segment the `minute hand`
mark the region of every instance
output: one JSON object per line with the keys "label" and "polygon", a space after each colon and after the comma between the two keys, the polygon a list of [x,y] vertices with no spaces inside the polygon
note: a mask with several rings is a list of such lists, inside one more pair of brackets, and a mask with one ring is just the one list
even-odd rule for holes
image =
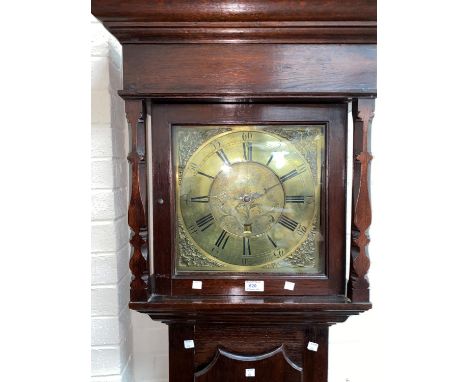
{"label": "minute hand", "polygon": [[264,192],[260,194],[260,193],[255,192],[250,195],[252,200],[258,199],[259,198],[265,195],[272,189],[277,186],[281,184],[282,183],[278,183],[270,187],[266,188],[264,188]]}
{"label": "minute hand", "polygon": [[264,193],[263,195],[267,193],[272,189],[277,186],[281,184],[282,183],[277,183],[274,185],[264,189]]}

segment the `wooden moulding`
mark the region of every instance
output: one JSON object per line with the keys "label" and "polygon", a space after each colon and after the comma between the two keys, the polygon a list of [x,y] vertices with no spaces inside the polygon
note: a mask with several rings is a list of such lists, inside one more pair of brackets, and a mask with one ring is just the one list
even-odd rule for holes
{"label": "wooden moulding", "polygon": [[130,130],[131,144],[131,150],[128,156],[131,168],[131,193],[128,211],[128,223],[133,233],[130,242],[132,248],[132,252],[129,264],[132,275],[132,280],[130,286],[130,301],[147,301],[148,297],[148,272],[147,249],[147,222],[145,210],[146,208],[146,183],[145,140],[144,113],[142,100],[125,101],[125,106],[127,118]]}
{"label": "wooden moulding", "polygon": [[193,44],[128,44],[123,46],[123,61],[124,73],[123,90],[120,94],[126,97],[180,97],[185,94],[194,97],[217,97],[222,100],[230,97],[255,98],[259,96],[288,98],[313,96],[322,98],[367,96],[376,94],[376,45],[356,45],[272,44],[268,45],[256,44],[220,44],[216,45],[204,44],[197,45]]}
{"label": "wooden moulding", "polygon": [[214,323],[239,324],[247,315],[249,325],[293,325],[330,325],[346,321],[349,316],[359,314],[372,308],[370,303],[351,303],[345,296],[333,297],[291,297],[285,298],[281,296],[257,298],[236,296],[230,297],[208,297],[204,298],[170,297],[157,296],[153,295],[148,302],[138,302],[130,303],[130,308],[149,315],[154,320],[166,322],[184,322],[188,320],[200,324],[205,323],[209,324]]}
{"label": "wooden moulding", "polygon": [[119,0],[92,0],[92,13],[123,43],[224,43],[228,42],[247,43],[376,43],[377,30],[376,25],[377,15],[376,0],[330,0],[326,2],[319,0],[299,1],[289,0],[280,1],[272,0],[240,0],[204,1],[182,0],[148,2],[144,0],[135,0],[131,2],[123,2]]}
{"label": "wooden moulding", "polygon": [[376,22],[307,22],[291,23],[287,22],[275,23],[252,23],[247,25],[240,23],[206,23],[202,24],[192,23],[179,23],[175,25],[164,23],[142,22],[137,23],[121,22],[109,22],[104,25],[120,42],[128,44],[145,43],[170,44],[179,43],[257,43],[306,43],[313,44],[325,43],[376,44]]}
{"label": "wooden moulding", "polygon": [[151,1],[141,0],[124,1],[120,0],[91,0],[92,14],[104,21],[114,20],[132,22],[146,21],[163,22],[231,22],[248,21],[252,22],[285,21],[302,21],[306,20],[317,21],[376,21],[377,13],[377,5],[375,0],[309,0],[305,1],[289,0],[220,0],[216,1],[208,0],[173,0],[169,1],[155,0]]}
{"label": "wooden moulding", "polygon": [[347,296],[354,302],[369,302],[369,282],[367,276],[370,264],[367,248],[370,241],[367,232],[370,226],[372,217],[371,210],[369,187],[369,168],[372,157],[369,151],[369,139],[371,123],[374,115],[374,99],[354,99],[353,104],[354,138],[353,146],[354,168],[353,166],[352,226],[350,272],[348,284]]}

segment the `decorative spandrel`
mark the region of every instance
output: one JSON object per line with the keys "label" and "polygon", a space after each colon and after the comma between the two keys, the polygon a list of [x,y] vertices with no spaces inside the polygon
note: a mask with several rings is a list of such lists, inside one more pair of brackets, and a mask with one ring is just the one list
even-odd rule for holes
{"label": "decorative spandrel", "polygon": [[176,190],[177,227],[176,232],[176,272],[263,272],[289,274],[315,274],[323,272],[323,256],[321,252],[322,230],[322,177],[324,165],[324,125],[268,125],[174,126],[173,131],[173,167]]}

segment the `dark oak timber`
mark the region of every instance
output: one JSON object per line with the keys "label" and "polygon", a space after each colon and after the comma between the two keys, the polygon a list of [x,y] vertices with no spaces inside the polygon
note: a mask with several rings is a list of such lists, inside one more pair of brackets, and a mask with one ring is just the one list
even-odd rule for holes
{"label": "dark oak timber", "polygon": [[302,369],[296,365],[290,360],[285,351],[283,345],[274,350],[266,353],[249,356],[245,354],[245,349],[242,354],[232,353],[220,348],[217,349],[216,354],[212,361],[204,368],[195,374],[195,382],[223,381],[228,382],[236,382],[244,379],[250,370],[250,376],[255,377],[255,380],[285,382],[302,382]]}
{"label": "dark oak timber", "polygon": [[184,343],[185,340],[194,340],[194,325],[171,324],[169,327],[169,345],[170,349],[169,360],[169,377],[170,381],[185,382],[193,382],[194,368],[194,362],[195,348],[185,348]]}
{"label": "dark oak timber", "polygon": [[131,193],[128,212],[128,223],[133,232],[130,242],[133,249],[129,264],[132,275],[132,279],[130,287],[130,301],[146,301],[148,297],[148,272],[147,251],[147,222],[145,210],[146,202],[146,176],[145,153],[146,149],[143,102],[136,100],[126,100],[125,107],[130,130],[131,141],[131,151],[128,156],[131,167]]}
{"label": "dark oak timber", "polygon": [[[303,349],[304,358],[304,377],[303,381],[327,381],[328,373],[328,334],[329,330],[327,326],[318,325],[318,326],[311,327],[306,330],[306,343]],[[306,348],[309,341],[316,343],[318,347],[317,351],[311,351]]]}
{"label": "dark oak timber", "polygon": [[361,302],[369,301],[369,282],[367,278],[367,273],[370,266],[370,262],[367,251],[367,247],[370,241],[367,232],[370,226],[372,218],[369,191],[369,167],[372,156],[369,151],[369,140],[371,123],[374,115],[374,99],[356,99],[353,103],[354,137],[353,152],[354,159],[353,184],[351,259],[350,268],[350,275],[348,283],[348,296],[352,301]]}
{"label": "dark oak timber", "polygon": [[[370,309],[368,273],[370,263],[367,251],[371,212],[369,185],[370,145],[369,140],[376,93],[376,62],[377,8],[375,0],[199,0],[132,0],[91,0],[92,12],[123,45],[123,88],[119,93],[124,100],[130,131],[130,152],[128,158],[131,169],[128,222],[132,232],[130,266],[132,276],[129,307],[169,326],[169,382],[224,382],[249,380],[255,382],[328,382],[328,327]],[[325,125],[325,152],[320,207],[323,273],[302,275],[222,273],[212,274],[197,272],[177,274],[175,270],[175,178],[172,166],[172,130],[174,125],[241,124],[314,124]],[[348,176],[352,177],[351,243],[348,276],[346,272],[346,201]],[[347,175],[347,114],[351,102],[353,119],[353,171]],[[199,215],[188,231],[212,229],[213,215],[207,210]],[[284,196],[288,208],[301,208],[312,196],[290,193]],[[213,238],[213,249],[222,250],[232,244],[229,233],[220,229]],[[209,194],[205,191],[187,196],[186,204],[194,208],[209,204]],[[299,224],[285,211],[280,220],[281,228],[286,234],[296,234]],[[241,148],[244,161],[256,161],[255,146],[245,139]],[[245,292],[245,281],[264,281],[264,292]],[[278,173],[282,182],[289,186],[301,168]],[[230,164],[229,152],[218,150],[215,160]],[[247,238],[243,246],[244,260],[248,261],[252,248]],[[217,174],[197,172],[207,182],[211,182]],[[147,116],[151,117],[150,139],[145,130]],[[193,280],[202,281],[203,289],[192,289]],[[282,246],[267,236],[272,250]],[[285,281],[294,282],[294,290],[284,289]],[[309,342],[318,344],[316,351],[307,349]],[[194,348],[183,346],[186,340],[194,341]],[[255,377],[246,377],[247,370],[254,371]],[[272,155],[264,164],[271,165]]]}
{"label": "dark oak timber", "polygon": [[196,2],[189,0],[173,0],[169,1],[157,0],[150,1],[144,0],[134,0],[130,2],[119,0],[92,0],[92,11],[94,15],[104,22],[111,20],[133,22],[148,20],[171,23],[180,22],[216,22],[233,21],[246,22],[250,21],[257,22],[268,21],[272,22],[287,21],[329,21],[333,20],[350,21],[376,21],[376,2],[367,0],[310,0],[301,2],[290,0],[220,0],[215,2],[210,0],[200,0]]}
{"label": "dark oak timber", "polygon": [[312,0],[304,1],[250,0],[194,1],[190,0],[152,1],[138,0],[130,2],[124,2],[120,0],[92,0],[93,14],[104,22],[105,26],[122,42],[129,43],[149,42],[162,44],[169,43],[268,43],[272,42],[291,43],[303,42],[310,43],[376,43],[377,31],[377,10],[375,1],[363,0]]}
{"label": "dark oak timber", "polygon": [[294,96],[302,96],[309,93],[326,94],[338,93],[347,95],[376,93],[376,47],[372,45],[315,45],[297,44],[291,45],[275,44],[205,45],[186,44],[170,45],[130,44],[123,46],[124,62],[124,94],[128,96],[135,95],[152,97],[163,94],[167,96],[184,94],[199,95],[213,94],[219,97],[235,96],[254,97],[259,95]]}

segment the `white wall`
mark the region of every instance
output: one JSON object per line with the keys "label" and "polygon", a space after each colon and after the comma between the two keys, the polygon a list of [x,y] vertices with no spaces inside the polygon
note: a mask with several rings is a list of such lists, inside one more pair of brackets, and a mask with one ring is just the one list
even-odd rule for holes
{"label": "white wall", "polygon": [[168,381],[169,362],[168,357],[168,330],[166,325],[159,322],[152,321],[147,315],[132,311],[131,315],[132,319],[133,333],[134,374],[135,382],[164,382]]}
{"label": "white wall", "polygon": [[121,49],[119,45],[97,20],[93,19],[91,25],[92,36],[91,57],[92,90],[91,153],[91,215],[91,267],[91,376],[93,382],[133,382],[131,353],[132,343],[130,313],[128,307],[130,274],[128,266],[129,252],[127,218],[128,175],[126,158],[127,148],[127,130],[123,102],[116,94],[122,85]]}
{"label": "white wall", "polygon": [[130,382],[163,382],[168,380],[168,334],[166,325],[152,321],[147,316],[128,309],[130,274],[128,264],[130,249],[128,242],[130,232],[127,225],[128,181],[128,164],[126,158],[128,151],[128,131],[124,109],[124,101],[116,94],[122,87],[122,70],[121,45],[116,41],[94,17],[91,24],[92,30],[91,64],[92,78],[92,211],[92,318],[92,381],[107,382],[115,381]]}

